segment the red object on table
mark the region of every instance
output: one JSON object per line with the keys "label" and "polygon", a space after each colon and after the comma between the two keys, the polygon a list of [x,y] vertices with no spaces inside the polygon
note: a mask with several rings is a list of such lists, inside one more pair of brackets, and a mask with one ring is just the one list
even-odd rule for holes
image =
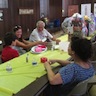
{"label": "red object on table", "polygon": [[47,58],[45,57],[41,57],[41,63],[45,63],[47,60]]}

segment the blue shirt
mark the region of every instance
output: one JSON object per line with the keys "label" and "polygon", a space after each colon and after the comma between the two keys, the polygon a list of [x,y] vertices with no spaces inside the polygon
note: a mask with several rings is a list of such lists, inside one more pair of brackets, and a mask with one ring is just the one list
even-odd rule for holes
{"label": "blue shirt", "polygon": [[71,64],[69,64],[64,67],[61,68],[59,72],[63,81],[63,84],[71,83],[78,82],[78,83],[89,78],[90,76],[91,78],[94,74],[94,70],[92,65],[90,68],[86,69],[87,68],[83,68],[79,65],[74,63]]}

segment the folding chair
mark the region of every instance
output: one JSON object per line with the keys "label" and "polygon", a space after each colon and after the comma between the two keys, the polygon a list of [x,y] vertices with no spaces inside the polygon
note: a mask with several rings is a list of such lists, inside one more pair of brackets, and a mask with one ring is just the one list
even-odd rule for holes
{"label": "folding chair", "polygon": [[[76,85],[73,89],[68,95],[69,96],[91,96],[89,94],[89,90],[92,85],[96,84],[96,75],[92,76],[94,77],[88,78],[88,79],[81,82]],[[89,87],[89,85],[90,85],[90,86]]]}

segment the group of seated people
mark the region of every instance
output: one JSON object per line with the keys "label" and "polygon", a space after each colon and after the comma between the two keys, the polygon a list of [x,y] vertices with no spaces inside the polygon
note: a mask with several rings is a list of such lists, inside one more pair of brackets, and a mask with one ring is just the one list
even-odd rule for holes
{"label": "group of seated people", "polygon": [[[2,51],[1,58],[2,62],[5,62],[14,58],[26,52],[26,50],[27,50],[34,46],[39,44],[46,45],[47,45],[47,43],[52,41],[56,41],[56,43],[58,43],[61,41],[57,39],[50,34],[44,27],[45,27],[45,23],[42,21],[38,21],[36,25],[36,27],[32,32],[29,38],[29,41],[26,40],[22,38],[22,30],[21,26],[18,25],[13,28],[13,32],[10,32],[6,33],[4,38],[5,46],[3,50]],[[17,51],[18,55],[16,54],[15,56],[15,51]],[[15,41],[15,45],[14,43]]]}
{"label": "group of seated people", "polygon": [[[69,43],[68,53],[74,60],[74,62],[66,61],[57,59],[49,60],[46,62],[45,62],[44,66],[46,69],[48,77],[50,84],[55,85],[61,85],[60,90],[62,89],[62,85],[65,85],[65,87],[68,89],[61,91],[63,92],[58,93],[58,95],[56,94],[56,96],[61,96],[63,95],[61,94],[65,94],[64,96],[68,96],[66,94],[68,94],[69,90],[71,90],[73,88],[72,85],[76,84],[93,76],[94,74],[94,69],[91,64],[90,61],[90,59],[92,55],[92,45],[90,40],[88,40],[85,38],[72,37],[71,40],[70,45]],[[9,60],[19,56],[21,51],[21,49],[27,49],[31,48],[31,47],[39,44],[43,44],[45,45],[50,41],[56,41],[56,43],[59,43],[60,41],[61,40],[57,39],[50,34],[44,27],[45,27],[45,25],[43,21],[38,21],[36,25],[37,26],[32,32],[29,38],[29,41],[24,40],[22,37],[22,30],[21,26],[15,26],[13,29],[13,33],[6,33],[5,38],[4,36],[5,46],[3,50],[2,49],[2,53],[1,57],[3,62],[5,62]],[[50,65],[55,63],[56,62],[60,64],[60,65],[65,66],[61,68],[57,74],[55,74],[52,70]],[[55,92],[53,92],[52,90],[51,95],[49,93],[49,96],[54,96]],[[42,40],[46,38],[45,42]],[[68,83],[68,86],[66,86],[67,85]],[[24,51],[26,50],[22,50]]]}

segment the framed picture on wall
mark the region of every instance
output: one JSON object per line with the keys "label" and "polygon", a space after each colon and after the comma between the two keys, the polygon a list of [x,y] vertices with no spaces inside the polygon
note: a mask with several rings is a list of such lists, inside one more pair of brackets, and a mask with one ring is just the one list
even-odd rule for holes
{"label": "framed picture on wall", "polygon": [[91,4],[81,4],[81,15],[84,16],[86,15],[89,16],[91,15]]}
{"label": "framed picture on wall", "polygon": [[94,14],[96,18],[96,3],[94,3]]}

